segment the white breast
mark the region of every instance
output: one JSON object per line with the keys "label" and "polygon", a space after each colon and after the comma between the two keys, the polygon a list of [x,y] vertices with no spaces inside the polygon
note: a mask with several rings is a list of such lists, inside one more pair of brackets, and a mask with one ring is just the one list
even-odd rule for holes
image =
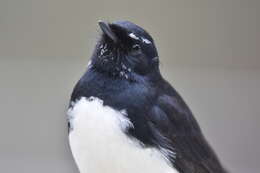
{"label": "white breast", "polygon": [[178,173],[174,168],[170,167],[165,158],[157,149],[147,149],[143,148],[135,141],[126,136],[124,132],[125,129],[132,125],[127,118],[126,111],[117,111],[107,106],[103,106],[103,102],[97,98],[83,98],[75,103],[73,107],[68,112],[72,129],[69,135],[70,146],[75,160],[81,173]]}

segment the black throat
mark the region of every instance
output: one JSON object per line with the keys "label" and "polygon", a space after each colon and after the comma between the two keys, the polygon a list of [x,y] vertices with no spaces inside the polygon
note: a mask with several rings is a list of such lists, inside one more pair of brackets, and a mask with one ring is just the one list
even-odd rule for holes
{"label": "black throat", "polygon": [[119,48],[115,46],[110,44],[105,41],[101,40],[101,42],[97,44],[96,48],[93,55],[92,55],[90,68],[94,69],[98,72],[102,73],[114,79],[119,78],[127,80],[133,80],[131,64],[127,61],[127,56],[122,51],[122,47],[120,51]]}

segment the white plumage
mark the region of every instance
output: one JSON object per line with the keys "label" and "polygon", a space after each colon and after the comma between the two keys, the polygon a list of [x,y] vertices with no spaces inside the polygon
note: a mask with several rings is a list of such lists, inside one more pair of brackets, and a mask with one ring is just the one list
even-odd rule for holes
{"label": "white plumage", "polygon": [[138,142],[128,137],[124,132],[128,127],[132,126],[131,122],[127,119],[127,110],[117,111],[108,106],[104,106],[102,100],[92,97],[90,98],[82,98],[78,101],[69,109],[68,114],[70,118],[70,123],[73,129],[71,131],[69,135],[70,146],[75,160],[81,173],[178,173],[175,169],[169,165],[163,154],[156,149],[146,148],[141,147]]}

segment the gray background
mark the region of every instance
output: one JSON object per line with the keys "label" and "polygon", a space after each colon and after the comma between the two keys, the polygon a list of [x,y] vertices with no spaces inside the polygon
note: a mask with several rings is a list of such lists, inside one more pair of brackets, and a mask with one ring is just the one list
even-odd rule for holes
{"label": "gray background", "polygon": [[150,0],[143,1],[135,0],[126,1],[120,0],[116,1],[58,0],[0,0],[0,104],[1,108],[0,135],[0,173],[76,173],[77,171],[68,147],[65,114],[67,105],[72,88],[81,75],[85,71],[86,65],[99,33],[97,22],[98,18],[110,21],[125,19],[132,21],[144,27],[153,35],[159,51],[161,62],[161,69],[164,75],[174,86],[184,98],[193,111],[210,143],[216,151],[226,168],[235,173],[257,173],[260,169],[260,116],[260,19],[260,0],[170,0],[166,1]]}

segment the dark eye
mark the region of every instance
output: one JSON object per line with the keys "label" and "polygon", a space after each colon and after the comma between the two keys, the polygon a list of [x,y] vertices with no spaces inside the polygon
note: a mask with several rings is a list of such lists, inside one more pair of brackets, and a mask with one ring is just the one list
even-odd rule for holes
{"label": "dark eye", "polygon": [[132,46],[132,50],[135,51],[139,51],[141,49],[140,45],[136,44]]}

